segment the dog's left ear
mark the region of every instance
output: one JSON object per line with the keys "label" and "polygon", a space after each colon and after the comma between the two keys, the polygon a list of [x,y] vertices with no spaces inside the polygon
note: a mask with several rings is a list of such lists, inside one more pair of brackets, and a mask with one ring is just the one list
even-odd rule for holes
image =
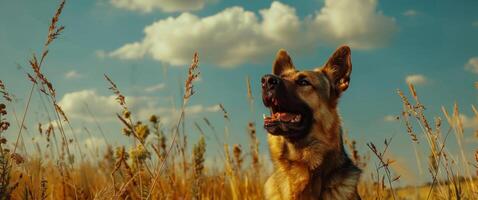
{"label": "dog's left ear", "polygon": [[273,74],[279,76],[286,71],[295,70],[295,68],[292,62],[292,60],[285,49],[281,49],[277,52],[275,60],[272,67]]}
{"label": "dog's left ear", "polygon": [[352,71],[351,54],[351,49],[347,46],[343,46],[338,48],[328,60],[326,64],[322,68],[323,72],[328,76],[331,82],[339,95],[349,87],[351,71]]}

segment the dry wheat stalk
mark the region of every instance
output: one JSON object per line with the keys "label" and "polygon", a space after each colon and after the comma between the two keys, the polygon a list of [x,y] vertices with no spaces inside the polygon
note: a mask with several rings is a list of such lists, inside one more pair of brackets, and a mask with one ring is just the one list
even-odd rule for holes
{"label": "dry wheat stalk", "polygon": [[[68,119],[63,111],[57,103],[55,98],[56,94],[54,89],[52,85],[41,72],[40,70],[45,59],[49,52],[48,47],[61,33],[64,29],[64,26],[58,26],[59,18],[63,10],[65,4],[65,0],[63,0],[58,7],[52,19],[49,27],[47,36],[41,55],[42,55],[40,61],[38,61],[35,55],[29,60],[31,66],[36,75],[36,79],[40,80],[42,84],[40,90],[45,94],[51,98],[57,114],[58,119],[60,118],[60,114],[67,122]],[[20,128],[15,144],[13,152],[14,154],[18,145],[19,139],[21,136],[27,114],[31,100],[34,88],[39,83],[28,73],[28,78],[32,81],[32,85],[25,108],[22,119]],[[60,123],[60,132],[62,132],[63,140],[67,140],[62,127]],[[70,158],[71,157],[68,146],[65,147]],[[49,94],[46,93],[45,87],[48,88]]]}
{"label": "dry wheat stalk", "polygon": [[183,97],[183,102],[182,104],[180,116],[176,124],[176,128],[175,128],[171,143],[165,154],[164,159],[161,163],[156,172],[156,174],[153,178],[153,182],[151,185],[147,199],[151,196],[152,192],[156,186],[158,177],[160,176],[165,165],[167,158],[170,154],[173,147],[176,143],[176,139],[178,135],[179,131],[179,126],[180,126],[185,114],[185,108],[190,97],[194,94],[193,85],[194,81],[196,81],[200,73],[199,71],[199,57],[196,51],[193,56],[192,63],[188,69],[188,76],[185,82],[185,93]]}
{"label": "dry wheat stalk", "polygon": [[202,134],[197,144],[194,145],[193,150],[193,162],[192,160],[193,166],[193,185],[192,189],[193,194],[196,199],[202,199],[200,198],[201,192],[201,188],[203,176],[206,146],[205,139],[203,135]]}

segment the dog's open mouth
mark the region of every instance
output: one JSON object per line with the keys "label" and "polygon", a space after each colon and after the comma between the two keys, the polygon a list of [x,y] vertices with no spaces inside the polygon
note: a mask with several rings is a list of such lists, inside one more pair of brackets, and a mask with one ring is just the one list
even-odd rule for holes
{"label": "dog's open mouth", "polygon": [[287,102],[283,100],[282,101],[266,94],[263,98],[264,104],[268,107],[270,111],[270,115],[263,114],[264,123],[264,127],[270,134],[277,135],[281,135],[285,136],[294,137],[301,135],[306,131],[307,127],[309,115],[305,112],[298,106]]}
{"label": "dog's open mouth", "polygon": [[266,116],[265,113],[263,117],[264,119],[264,123],[266,126],[271,125],[272,125],[275,123],[300,123],[302,116],[299,114],[290,113],[282,112],[277,112],[275,113],[274,113],[270,116]]}

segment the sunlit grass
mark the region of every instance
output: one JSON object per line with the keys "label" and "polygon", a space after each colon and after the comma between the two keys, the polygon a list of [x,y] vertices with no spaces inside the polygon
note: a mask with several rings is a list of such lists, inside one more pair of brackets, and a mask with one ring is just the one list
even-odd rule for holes
{"label": "sunlit grass", "polygon": [[[166,129],[161,122],[161,116],[152,115],[148,121],[137,121],[134,114],[129,111],[127,101],[112,78],[105,74],[106,85],[115,96],[123,111],[115,116],[122,125],[115,134],[119,137],[127,137],[132,143],[122,146],[111,146],[107,140],[105,150],[99,151],[80,145],[77,139],[67,137],[65,129],[73,130],[67,115],[57,103],[54,86],[42,71],[43,61],[49,53],[48,47],[61,33],[64,27],[57,25],[65,2],[62,2],[54,16],[49,27],[46,41],[40,53],[40,60],[34,54],[30,60],[32,73],[27,75],[27,79],[32,85],[24,111],[18,116],[12,117],[14,99],[0,79],[0,93],[3,98],[0,102],[0,199],[263,199],[263,184],[271,172],[262,158],[268,152],[264,149],[260,149],[254,122],[231,121],[225,107],[221,103],[226,128],[223,132],[217,131],[207,117],[203,119],[208,129],[202,129],[196,122],[195,126],[201,134],[197,141],[192,141],[183,127],[186,120],[184,113],[190,97],[195,94],[194,84],[199,74],[199,54],[194,54],[183,88],[184,92],[179,117],[171,129]],[[407,134],[415,152],[430,152],[426,161],[416,156],[417,163],[427,163],[419,166],[422,171],[429,173],[430,180],[421,180],[429,183],[421,186],[395,186],[401,176],[392,166],[398,164],[389,156],[390,146],[394,144],[393,138],[383,138],[384,144],[360,144],[351,138],[345,137],[345,144],[354,163],[365,171],[358,187],[362,199],[472,199],[478,196],[477,180],[478,152],[466,152],[463,141],[464,129],[457,104],[452,111],[442,108],[443,118],[439,117],[429,120],[425,114],[425,106],[421,102],[414,87],[409,85],[409,97],[402,91],[398,89],[398,96],[402,101],[403,113],[397,119],[403,123],[403,134]],[[46,106],[54,115],[47,114],[49,123],[46,128],[39,124],[36,128],[38,133],[47,143],[46,147],[40,146],[38,142],[26,140],[21,133],[25,130],[25,120],[29,115],[29,105],[34,91],[38,91],[50,103]],[[220,134],[227,135],[227,123],[238,123],[248,127],[244,136],[249,138],[249,144],[229,144],[220,139]],[[212,150],[219,152],[219,157],[214,166],[208,166],[205,162],[210,154],[207,147],[211,142],[223,148]],[[454,155],[447,150],[448,137],[456,137],[460,154]],[[249,77],[246,77],[246,83],[250,112],[254,113],[252,92]],[[360,153],[357,149],[357,145],[367,145],[370,151]],[[31,146],[36,152],[27,154],[20,147]],[[15,119],[19,126],[17,131],[7,119]],[[5,134],[16,134],[13,141],[7,141]],[[476,160],[470,160],[466,157],[471,154],[475,155]],[[478,117],[478,113],[473,105],[472,110]],[[99,157],[98,152],[104,152]]]}

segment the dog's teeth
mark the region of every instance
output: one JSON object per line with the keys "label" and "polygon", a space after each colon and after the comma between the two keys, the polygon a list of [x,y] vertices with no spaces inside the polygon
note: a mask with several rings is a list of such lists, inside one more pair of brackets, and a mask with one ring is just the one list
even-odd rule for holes
{"label": "dog's teeth", "polygon": [[300,120],[300,115],[296,115],[292,120],[292,122],[299,122]]}
{"label": "dog's teeth", "polygon": [[263,115],[263,119],[266,119],[266,115],[264,113]]}

